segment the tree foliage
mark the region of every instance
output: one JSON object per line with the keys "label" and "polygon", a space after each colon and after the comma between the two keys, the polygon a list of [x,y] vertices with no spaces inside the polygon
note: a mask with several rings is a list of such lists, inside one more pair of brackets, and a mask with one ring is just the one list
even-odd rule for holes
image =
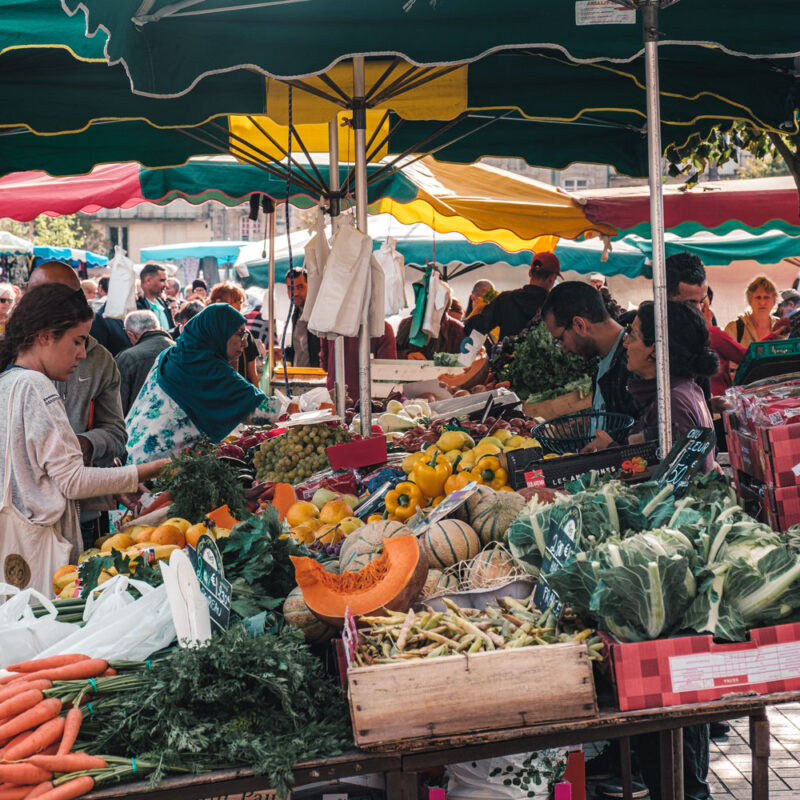
{"label": "tree foliage", "polygon": [[52,217],[45,215],[39,215],[33,221],[28,223],[7,219],[0,220],[0,228],[22,238],[28,239],[39,245],[85,249],[104,254],[108,248],[108,242],[103,234],[93,223],[91,216],[80,214]]}

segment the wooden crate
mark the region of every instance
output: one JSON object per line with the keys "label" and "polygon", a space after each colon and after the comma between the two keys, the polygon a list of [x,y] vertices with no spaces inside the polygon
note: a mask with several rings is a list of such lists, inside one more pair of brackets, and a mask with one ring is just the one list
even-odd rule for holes
{"label": "wooden crate", "polygon": [[429,659],[348,669],[348,695],[356,745],[364,749],[379,749],[393,742],[526,726],[552,721],[593,717],[598,713],[591,666],[585,645],[566,643]]}
{"label": "wooden crate", "polygon": [[583,395],[578,390],[554,398],[536,403],[523,403],[523,414],[529,418],[540,417],[546,420],[556,417],[589,409],[592,405],[592,394]]}

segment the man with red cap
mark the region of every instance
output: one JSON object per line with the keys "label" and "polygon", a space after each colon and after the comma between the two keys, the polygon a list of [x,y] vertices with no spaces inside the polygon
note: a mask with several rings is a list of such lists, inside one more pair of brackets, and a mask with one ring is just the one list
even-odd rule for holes
{"label": "man with red cap", "polygon": [[539,312],[560,273],[560,264],[558,259],[553,253],[543,252],[534,255],[529,272],[529,283],[519,289],[501,292],[489,305],[478,314],[465,320],[465,335],[468,336],[474,330],[486,334],[499,326],[501,339],[507,336],[514,336],[530,326],[532,320]]}

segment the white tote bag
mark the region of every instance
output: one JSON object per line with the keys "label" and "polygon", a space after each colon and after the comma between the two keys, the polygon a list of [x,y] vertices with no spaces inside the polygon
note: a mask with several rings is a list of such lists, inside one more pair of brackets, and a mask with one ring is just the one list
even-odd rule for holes
{"label": "white tote bag", "polygon": [[136,296],[135,292],[136,276],[134,268],[134,263],[119,246],[115,246],[115,253],[109,264],[111,272],[104,314],[104,318],[124,319],[127,313],[136,310]]}
{"label": "white tote bag", "polygon": [[[11,482],[11,425],[9,425],[5,445],[5,467],[3,493],[0,502],[0,564],[2,568],[0,580],[19,589],[31,588],[48,596],[52,594],[52,576],[56,570],[67,563],[72,545],[61,534],[60,519],[56,524],[42,525],[30,521],[13,505]],[[12,417],[17,385],[16,381],[9,393],[8,414]]]}

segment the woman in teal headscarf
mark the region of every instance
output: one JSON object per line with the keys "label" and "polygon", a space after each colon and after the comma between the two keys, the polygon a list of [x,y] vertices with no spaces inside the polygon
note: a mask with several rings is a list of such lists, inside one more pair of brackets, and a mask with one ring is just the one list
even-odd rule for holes
{"label": "woman in teal headscarf", "polygon": [[243,348],[247,319],[230,305],[220,303],[209,306],[187,323],[177,343],[163,352],[157,359],[127,417],[129,463],[140,463],[181,451],[205,436],[216,442],[220,441],[238,425],[260,410],[266,416],[270,411],[269,398],[242,377],[231,364],[237,363]]}

